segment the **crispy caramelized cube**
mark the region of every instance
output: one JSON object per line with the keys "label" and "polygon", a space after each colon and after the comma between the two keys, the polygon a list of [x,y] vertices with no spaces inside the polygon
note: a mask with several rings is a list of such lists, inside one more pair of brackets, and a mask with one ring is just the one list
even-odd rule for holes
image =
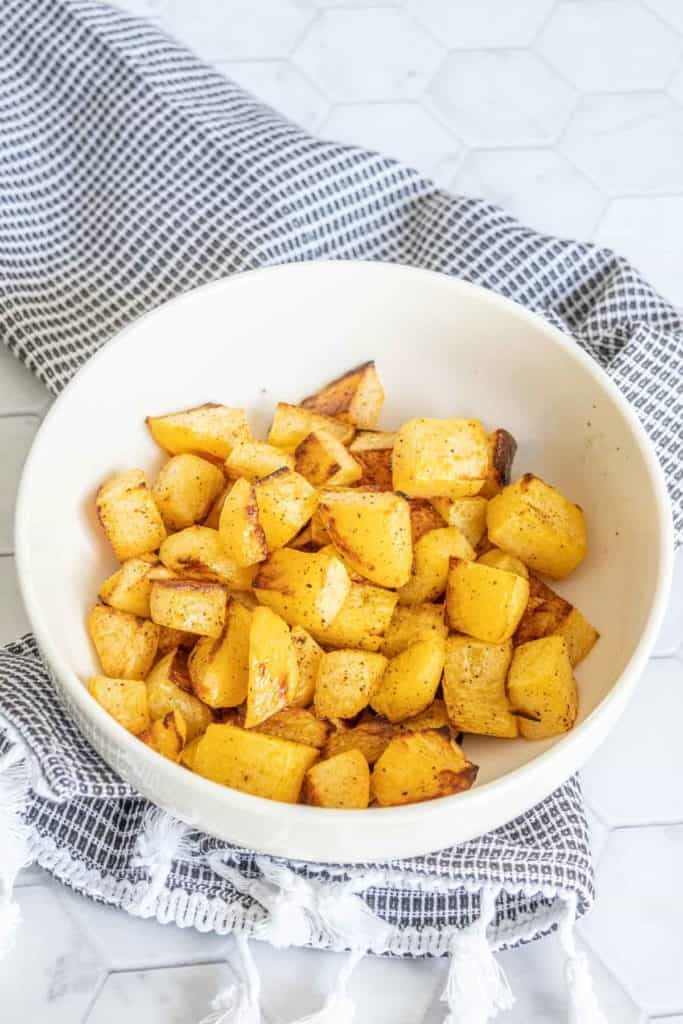
{"label": "crispy caramelized cube", "polygon": [[265,532],[260,522],[255,487],[246,479],[242,478],[237,480],[225,500],[220,514],[218,531],[221,543],[227,555],[239,566],[252,566],[262,561],[267,557],[268,551]]}
{"label": "crispy caramelized cube", "polygon": [[322,649],[308,632],[299,625],[294,625],[291,630],[291,639],[294,646],[298,669],[298,681],[296,691],[290,700],[290,707],[295,708],[307,708],[313,700],[320,662],[323,654]]}
{"label": "crispy caramelized cube", "polygon": [[402,721],[400,728],[405,731],[411,732],[449,728],[451,724],[447,711],[445,702],[441,698],[436,698],[429,706],[422,711]]}
{"label": "crispy caramelized cube", "polygon": [[359,482],[360,486],[371,487],[381,490],[393,490],[392,467],[392,455],[396,434],[392,432],[383,432],[367,431],[360,432],[349,446],[349,450],[361,467],[362,475]]}
{"label": "crispy caramelized cube", "polygon": [[496,546],[517,557],[534,570],[556,579],[569,575],[583,559],[587,551],[586,530],[582,510],[567,500],[558,490],[531,474],[526,474],[490,501],[487,510],[487,525],[489,538]]}
{"label": "crispy caramelized cube", "polygon": [[272,715],[286,707],[298,689],[298,666],[289,626],[282,618],[266,607],[258,607],[253,611],[249,641],[249,665],[245,727],[249,728],[260,724]]}
{"label": "crispy caramelized cube", "polygon": [[150,719],[155,720],[165,718],[170,712],[179,711],[185,721],[188,742],[205,731],[208,725],[214,718],[213,712],[197,697],[191,691],[186,665],[178,650],[174,649],[168,652],[154,667],[145,680]]}
{"label": "crispy caramelized cube", "polygon": [[320,720],[311,712],[303,708],[287,708],[274,714],[254,728],[258,731],[320,749],[325,745],[329,729],[328,724]]}
{"label": "crispy caramelized cube", "polygon": [[149,724],[149,717],[147,705],[147,696],[144,682],[139,680],[110,678],[100,675],[91,677],[88,686],[89,692],[98,703],[121,725],[128,731],[136,735],[142,734]]}
{"label": "crispy caramelized cube", "polygon": [[143,471],[136,468],[112,477],[99,488],[96,498],[97,515],[116,556],[120,562],[157,550],[166,535],[166,530]]}
{"label": "crispy caramelized cube", "polygon": [[570,730],[574,725],[578,709],[578,695],[565,639],[560,636],[547,636],[521,645],[514,650],[507,683],[510,705],[519,718],[519,731],[526,739],[541,739],[561,734]]}
{"label": "crispy caramelized cube", "polygon": [[532,574],[529,579],[530,587],[530,595],[528,605],[515,634],[514,641],[518,645],[549,635],[563,636],[566,642],[570,661],[573,668],[587,656],[599,637],[598,633],[576,608]]}
{"label": "crispy caramelized cube", "polygon": [[140,734],[140,739],[153,749],[173,762],[178,763],[186,743],[187,733],[186,724],[181,713],[177,710],[169,712],[164,718],[153,720],[147,730]]}
{"label": "crispy caramelized cube", "polygon": [[368,807],[370,796],[370,773],[367,761],[361,752],[352,749],[320,762],[309,769],[304,780],[303,798],[306,803],[314,806],[353,809],[364,809]]}
{"label": "crispy caramelized cube", "polygon": [[227,458],[225,465],[226,470],[231,477],[236,479],[243,478],[251,482],[269,475],[281,468],[295,469],[293,456],[274,446],[263,442],[250,440],[238,443]]}
{"label": "crispy caramelized cube", "polygon": [[159,656],[163,655],[173,648],[179,647],[187,650],[193,646],[197,640],[197,635],[181,630],[179,630],[164,626],[159,626],[159,640],[157,652]]}
{"label": "crispy caramelized cube", "polygon": [[384,391],[373,361],[369,361],[347,372],[301,402],[303,408],[319,413],[340,418],[349,422],[362,429],[373,429],[376,425],[384,403]]}
{"label": "crispy caramelized cube", "polygon": [[183,453],[170,458],[162,468],[152,489],[153,496],[166,527],[170,531],[180,530],[204,519],[208,514],[212,504],[225,486],[225,479],[222,471],[211,462],[191,453]]}
{"label": "crispy caramelized cube", "polygon": [[323,525],[319,510],[317,507],[310,520],[311,532],[311,540],[316,547],[321,548],[331,544],[329,535]]}
{"label": "crispy caramelized cube", "polygon": [[313,633],[331,623],[340,611],[351,586],[347,571],[339,559],[326,553],[317,552],[309,553],[287,548],[276,551],[259,567],[259,571],[253,582],[254,591],[259,602],[273,609],[291,625],[299,625]]}
{"label": "crispy caramelized cube", "polygon": [[317,505],[317,496],[315,491],[307,481],[298,473],[284,467],[257,481],[255,487],[259,521],[265,535],[267,546],[269,551],[282,547],[288,543],[310,519]]}
{"label": "crispy caramelized cube", "polygon": [[320,414],[295,405],[280,402],[276,408],[268,438],[268,443],[287,452],[292,453],[304,438],[314,430],[321,429],[326,431],[346,445],[350,444],[355,434],[354,426],[338,418]]}
{"label": "crispy caramelized cube", "polygon": [[310,433],[300,442],[295,451],[296,471],[308,480],[314,487],[327,486],[347,486],[358,482],[362,475],[361,467],[343,444],[336,438],[324,430],[317,430]]}
{"label": "crispy caramelized cube", "polygon": [[515,439],[507,430],[500,428],[488,435],[489,453],[489,469],[486,480],[479,494],[486,498],[491,498],[497,495],[502,489],[510,483],[512,465],[517,449],[517,443]]}
{"label": "crispy caramelized cube", "polygon": [[411,579],[399,590],[398,597],[400,604],[420,604],[437,600],[446,589],[450,557],[457,557],[472,561],[475,557],[474,550],[461,532],[455,527],[444,527],[429,532],[416,543],[414,550],[414,565]]}
{"label": "crispy caramelized cube", "polygon": [[341,491],[322,491],[320,495],[319,510],[323,524],[334,546],[346,562],[361,575],[377,585],[393,588],[404,585],[410,577],[412,562],[412,549],[409,506],[404,497],[391,493],[352,489]]}
{"label": "crispy caramelized cube", "polygon": [[411,497],[430,497],[439,496],[457,498],[478,493],[485,481],[489,466],[488,443],[484,428],[478,420],[421,418],[408,421],[398,431],[393,452],[393,488]]}
{"label": "crispy caramelized cube", "polygon": [[422,731],[401,735],[392,740],[375,765],[371,779],[371,793],[381,806],[389,806],[413,803],[458,793],[470,789],[476,778],[477,768],[466,759],[461,749],[454,743],[435,731]]}
{"label": "crispy caramelized cube", "polygon": [[156,556],[141,556],[126,560],[118,570],[105,581],[100,588],[98,595],[103,602],[113,608],[141,617],[150,617],[149,600],[151,584],[149,577],[150,570],[157,564]]}
{"label": "crispy caramelized cube", "polygon": [[442,528],[447,525],[444,519],[434,506],[432,502],[425,498],[410,498],[408,502],[410,510],[410,517],[412,541],[414,545],[426,534],[435,529]]}
{"label": "crispy caramelized cube", "polygon": [[100,605],[91,610],[88,620],[88,629],[104,673],[109,677],[123,679],[143,679],[154,662],[158,644],[158,627],[148,620],[111,607]]}
{"label": "crispy caramelized cube", "polygon": [[431,499],[433,505],[442,517],[447,525],[457,527],[466,538],[474,549],[478,546],[486,531],[486,519],[487,499],[480,496],[469,496],[460,498],[435,498]]}
{"label": "crispy caramelized cube", "polygon": [[373,709],[393,723],[400,722],[425,710],[434,700],[444,667],[445,643],[444,637],[434,633],[400,653],[390,660],[385,672],[372,691],[370,702]]}
{"label": "crispy caramelized cube", "polygon": [[475,562],[454,558],[450,562],[446,598],[446,615],[452,629],[491,643],[503,643],[512,637],[527,606],[529,591],[528,581],[519,575]]}
{"label": "crispy caramelized cube", "polygon": [[384,635],[388,627],[397,603],[397,596],[394,592],[368,584],[352,582],[342,607],[334,619],[327,626],[315,628],[313,632],[316,639],[323,644],[334,647],[355,648],[375,652],[380,649]]}
{"label": "crispy caramelized cube", "polygon": [[449,718],[456,730],[464,732],[512,739],[518,735],[517,718],[512,714],[506,690],[506,678],[512,655],[512,645],[510,641],[500,644],[491,644],[470,637],[451,635],[446,642],[446,654],[443,681],[443,693]]}
{"label": "crispy caramelized cube", "polygon": [[[240,566],[227,554],[218,531],[202,526],[196,525],[185,529],[167,537],[160,547],[159,556],[164,566],[180,578],[220,583],[235,589],[245,589],[249,587],[256,571],[255,567]],[[153,582],[158,574],[153,570],[151,576]]]}
{"label": "crispy caramelized cube", "polygon": [[387,659],[381,654],[359,650],[335,650],[323,654],[320,664],[314,699],[315,713],[322,718],[351,718],[367,707],[372,694],[383,674],[387,665]]}
{"label": "crispy caramelized cube", "polygon": [[382,718],[372,717],[350,728],[344,727],[339,727],[331,733],[323,750],[323,758],[330,758],[348,750],[358,750],[371,766],[375,763],[398,732],[400,727],[393,725]]}
{"label": "crispy caramelized cube", "polygon": [[205,519],[203,525],[212,529],[218,530],[219,526],[221,512],[226,499],[232,488],[233,482],[229,481],[224,487],[212,504],[208,514]]}
{"label": "crispy caramelized cube", "polygon": [[520,559],[497,548],[492,548],[478,557],[477,561],[481,564],[511,572],[528,580],[529,576],[528,569]]}
{"label": "crispy caramelized cube", "polygon": [[192,740],[186,743],[181,752],[180,757],[180,763],[191,771],[194,767],[194,761],[199,743],[202,739],[202,735],[198,735]]}
{"label": "crispy caramelized cube", "polygon": [[252,613],[233,597],[227,603],[225,624],[222,634],[217,638],[203,637],[198,640],[188,659],[188,669],[194,692],[203,702],[214,708],[236,707],[246,699],[249,670],[249,640],[252,618]]}
{"label": "crispy caramelized cube", "polygon": [[226,588],[220,584],[190,580],[158,580],[152,584],[150,600],[151,619],[157,624],[204,636],[219,637],[224,627],[227,597]]}
{"label": "crispy caramelized cube", "polygon": [[213,781],[256,796],[291,803],[298,801],[305,774],[319,756],[319,751],[315,748],[273,736],[227,724],[210,725],[197,747],[193,763],[193,771]]}
{"label": "crispy caramelized cube", "polygon": [[448,630],[444,620],[444,605],[425,603],[412,605],[398,605],[395,609],[391,620],[384,636],[381,651],[385,656],[391,658],[424,639],[434,634],[445,638]]}
{"label": "crispy caramelized cube", "polygon": [[311,553],[316,550],[318,546],[313,542],[311,520],[289,543],[287,547]]}
{"label": "crispy caramelized cube", "polygon": [[145,418],[147,425],[156,442],[164,449],[172,454],[192,452],[213,456],[224,461],[240,441],[249,440],[251,435],[244,410],[231,408],[216,403],[207,403],[197,407],[162,416]]}

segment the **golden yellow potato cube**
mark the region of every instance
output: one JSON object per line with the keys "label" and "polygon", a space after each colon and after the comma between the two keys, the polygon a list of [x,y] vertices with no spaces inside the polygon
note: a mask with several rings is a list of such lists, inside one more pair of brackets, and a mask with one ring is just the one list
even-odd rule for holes
{"label": "golden yellow potato cube", "polygon": [[275,611],[291,625],[299,625],[316,635],[316,631],[330,624],[340,612],[351,586],[347,570],[338,558],[322,552],[302,552],[288,547],[274,552],[261,566],[253,582],[254,591],[259,602]]}
{"label": "golden yellow potato cube", "polygon": [[118,560],[122,562],[157,550],[166,535],[166,530],[143,471],[138,468],[115,475],[100,486],[96,498],[96,511],[101,524]]}
{"label": "golden yellow potato cube", "polygon": [[310,520],[311,532],[311,539],[313,544],[320,548],[331,544],[329,535],[323,525],[319,510],[316,508]]}
{"label": "golden yellow potato cube", "polygon": [[485,481],[489,466],[488,440],[483,427],[479,420],[420,418],[408,421],[398,431],[393,452],[393,488],[411,497],[433,497],[437,496],[455,498],[477,494]]}
{"label": "golden yellow potato cube", "polygon": [[355,434],[355,428],[349,423],[337,418],[316,413],[298,406],[280,402],[276,408],[268,439],[268,443],[290,453],[294,452],[299,443],[312,431],[319,429],[325,430],[346,445],[350,444]]}
{"label": "golden yellow potato cube", "polygon": [[334,650],[323,654],[320,664],[314,699],[315,714],[322,718],[352,718],[366,707],[388,664],[387,659],[381,654],[359,650]]}
{"label": "golden yellow potato cube", "polygon": [[150,747],[173,762],[178,763],[185,745],[187,736],[187,727],[181,713],[177,711],[171,711],[162,719],[153,720],[148,729],[141,733],[139,738]]}
{"label": "golden yellow potato cube", "polygon": [[327,490],[320,492],[319,509],[322,522],[340,556],[358,573],[377,585],[392,588],[399,587],[406,583],[410,577],[412,562],[412,547],[409,505],[403,497],[389,492],[377,492],[352,489],[339,491]]}
{"label": "golden yellow potato cube", "polygon": [[212,504],[208,514],[203,523],[204,526],[212,529],[218,530],[219,526],[221,512],[226,499],[231,490],[233,485],[233,481],[229,481],[224,487]]}
{"label": "golden yellow potato cube", "polygon": [[164,449],[173,454],[192,452],[207,454],[222,460],[227,458],[236,444],[250,439],[251,435],[244,410],[231,408],[216,403],[207,403],[200,406],[166,415],[146,418],[147,425],[156,442]]}
{"label": "golden yellow potato cube", "polygon": [[244,478],[251,482],[269,475],[279,469],[284,468],[295,469],[295,461],[293,456],[274,446],[264,442],[251,440],[238,443],[233,449],[225,462],[225,469],[232,478]]}
{"label": "golden yellow potato cube", "polygon": [[252,566],[262,561],[267,557],[268,549],[265,532],[260,522],[255,487],[246,479],[242,478],[237,480],[224,501],[219,520],[218,532],[222,546],[227,555],[238,565],[243,567]]}
{"label": "golden yellow potato cube", "polygon": [[192,740],[186,743],[180,754],[180,763],[190,770],[193,770],[194,762],[198,746],[202,738],[202,735],[198,735]]}
{"label": "golden yellow potato cube", "polygon": [[295,470],[316,487],[325,486],[347,486],[358,482],[362,476],[361,467],[348,450],[340,441],[324,430],[317,430],[310,433],[300,442],[295,451]]}
{"label": "golden yellow potato cube", "polygon": [[486,521],[487,499],[480,496],[469,496],[460,498],[444,498],[436,497],[431,499],[432,504],[444,520],[446,525],[457,527],[474,549],[478,546],[486,531]]}
{"label": "golden yellow potato cube", "polygon": [[572,607],[562,622],[554,629],[553,633],[564,638],[567,645],[568,653],[571,665],[575,667],[588,655],[599,638],[600,634],[584,617],[576,607]]}
{"label": "golden yellow potato cube", "polygon": [[397,596],[395,592],[363,583],[351,582],[348,593],[342,606],[335,618],[326,626],[313,628],[312,632],[317,640],[324,645],[334,647],[355,648],[375,652],[379,650],[397,604]]}
{"label": "golden yellow potato cube", "polygon": [[141,617],[150,617],[149,601],[151,585],[149,574],[153,566],[157,565],[156,555],[146,555],[126,560],[118,570],[109,577],[101,586],[98,595],[103,602],[113,608]]}
{"label": "golden yellow potato cube", "polygon": [[512,655],[512,643],[492,644],[471,637],[451,635],[446,642],[446,654],[443,681],[443,693],[448,715],[455,729],[463,732],[509,738],[518,736],[517,718],[512,714],[506,690],[506,678]]}
{"label": "golden yellow potato cube", "polygon": [[225,478],[222,471],[211,462],[191,453],[183,453],[172,457],[162,468],[152,489],[153,496],[168,531],[176,531],[192,525],[206,517],[214,501],[225,486]]}
{"label": "golden yellow potato cube", "polygon": [[179,630],[164,626],[159,626],[159,640],[157,652],[159,656],[163,655],[173,648],[179,647],[186,650],[192,647],[197,640],[197,635],[181,630]]}
{"label": "golden yellow potato cube", "polygon": [[313,806],[352,809],[364,809],[368,807],[370,796],[370,772],[367,760],[360,751],[352,749],[320,762],[309,769],[304,780],[303,793],[304,802]]}
{"label": "golden yellow potato cube", "polygon": [[555,635],[563,636],[567,644],[570,661],[573,668],[585,658],[599,638],[599,634],[577,609],[532,574],[530,578],[530,596],[526,611],[519,624],[513,640],[519,645],[544,636]]}
{"label": "golden yellow potato cube", "polygon": [[445,702],[439,698],[435,698],[429,706],[415,715],[403,720],[400,726],[400,730],[411,732],[449,728],[451,724],[447,711]]}
{"label": "golden yellow potato cube", "polygon": [[276,713],[253,728],[257,731],[307,745],[312,747],[321,748],[325,745],[329,730],[328,724],[320,720],[309,710],[302,708],[294,708],[290,707]]}
{"label": "golden yellow potato cube", "polygon": [[445,638],[448,630],[444,620],[444,610],[443,605],[424,603],[412,605],[398,605],[395,609],[381,645],[381,653],[391,658],[424,639],[434,634]]}
{"label": "golden yellow potato cube", "polygon": [[209,726],[197,747],[192,766],[196,773],[213,781],[256,796],[291,803],[298,801],[305,774],[320,755],[316,748],[228,724]]}
{"label": "golden yellow potato cube", "polygon": [[489,468],[486,481],[479,494],[485,498],[489,499],[497,495],[510,481],[512,464],[517,450],[517,443],[515,439],[507,430],[500,428],[488,435],[489,455]]}
{"label": "golden yellow potato cube", "polygon": [[376,426],[384,401],[384,391],[374,361],[369,361],[350,370],[301,402],[303,408],[322,414],[338,417],[364,429],[372,429]]}
{"label": "golden yellow potato cube", "polygon": [[477,776],[477,767],[468,762],[459,746],[436,731],[422,731],[400,735],[392,740],[376,763],[371,778],[371,794],[380,806],[404,805],[454,794],[471,788]]}
{"label": "golden yellow potato cube", "polygon": [[185,660],[177,649],[173,649],[160,659],[148,675],[145,681],[150,719],[156,720],[165,718],[170,712],[179,711],[185,723],[188,742],[201,734],[214,719],[213,711],[192,693]]}
{"label": "golden yellow potato cube", "polygon": [[[235,589],[245,589],[249,587],[256,571],[256,567],[238,565],[232,557],[227,554],[218,532],[205,526],[195,525],[168,536],[159,549],[159,556],[164,566],[179,578],[220,583]],[[151,578],[153,582],[159,577],[155,569],[151,571]]]}
{"label": "golden yellow potato cube", "polygon": [[530,578],[528,569],[522,561],[515,556],[494,547],[478,557],[477,561],[481,564],[511,572],[526,579]]}
{"label": "golden yellow potato cube", "polygon": [[123,728],[137,736],[149,726],[149,717],[145,684],[140,680],[110,678],[102,675],[89,678],[88,688],[91,695]]}
{"label": "golden yellow potato cube", "polygon": [[443,672],[445,652],[445,638],[434,633],[391,658],[382,677],[372,691],[370,702],[372,708],[393,723],[400,722],[425,710],[434,700]]}
{"label": "golden yellow potato cube", "polygon": [[157,581],[152,584],[150,599],[150,611],[153,622],[179,630],[205,636],[217,637],[221,635],[225,621],[227,590],[223,585],[210,582],[170,579]]}
{"label": "golden yellow potato cube", "polygon": [[533,570],[556,579],[569,575],[584,558],[587,548],[586,530],[582,509],[567,500],[558,490],[531,474],[526,474],[490,501],[487,510],[488,536],[494,545],[519,558]]}
{"label": "golden yellow potato cube", "polygon": [[249,728],[258,725],[272,715],[286,707],[297,692],[298,684],[298,666],[289,626],[282,618],[266,607],[258,607],[253,611],[249,639],[249,665],[245,727]]}
{"label": "golden yellow potato cube", "polygon": [[444,519],[436,509],[431,501],[426,498],[409,498],[408,502],[410,510],[411,530],[413,546],[426,534],[436,529],[443,528],[447,525]]}
{"label": "golden yellow potato cube", "polygon": [[285,546],[310,519],[317,506],[317,494],[308,482],[298,473],[284,467],[255,482],[255,489],[260,524],[264,532],[269,552]]}
{"label": "golden yellow potato cube", "polygon": [[420,604],[437,600],[445,592],[449,568],[449,559],[455,557],[473,561],[476,553],[459,529],[455,527],[444,527],[429,532],[416,543],[414,549],[414,563],[412,576],[404,586],[399,589],[398,598],[400,604]]}
{"label": "golden yellow potato cube", "polygon": [[88,630],[104,673],[111,678],[127,679],[141,679],[147,674],[155,659],[158,643],[158,627],[151,621],[114,608],[100,605],[92,609],[88,619]]}
{"label": "golden yellow potato cube", "polygon": [[511,708],[518,716],[520,734],[528,739],[540,739],[555,736],[569,731],[574,725],[578,709],[578,694],[564,636],[548,636],[524,644],[515,648],[508,676],[507,687]]}
{"label": "golden yellow potato cube", "polygon": [[379,717],[372,717],[365,721],[361,720],[357,725],[349,728],[338,723],[336,729],[330,734],[323,750],[323,757],[327,759],[349,750],[358,750],[370,765],[375,763],[391,741],[398,733],[401,727],[394,725]]}
{"label": "golden yellow potato cube", "polygon": [[529,582],[519,575],[475,562],[454,558],[450,564],[446,596],[446,617],[452,629],[491,643],[502,643],[511,638],[526,608],[529,595]]}
{"label": "golden yellow potato cube", "polygon": [[296,692],[290,699],[290,707],[295,708],[306,708],[312,703],[316,684],[320,661],[324,652],[310,634],[299,625],[294,625],[291,630],[291,639],[294,646],[298,669],[298,680]]}
{"label": "golden yellow potato cube", "polygon": [[218,638],[203,637],[198,640],[188,659],[188,669],[194,692],[200,699],[213,708],[237,707],[246,699],[249,670],[249,641],[252,618],[252,613],[237,600],[230,598],[227,603],[225,625],[222,633]]}
{"label": "golden yellow potato cube", "polygon": [[392,432],[363,431],[358,433],[350,445],[349,450],[361,468],[362,474],[359,484],[364,487],[373,487],[379,490],[393,490],[392,467],[392,455],[396,434]]}

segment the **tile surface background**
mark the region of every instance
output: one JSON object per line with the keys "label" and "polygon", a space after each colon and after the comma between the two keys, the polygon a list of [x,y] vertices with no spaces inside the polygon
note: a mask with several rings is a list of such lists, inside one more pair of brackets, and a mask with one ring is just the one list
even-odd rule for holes
{"label": "tile surface background", "polygon": [[[683,304],[683,4],[679,0],[252,0],[120,0],[121,6],[157,21],[209,61],[315,133],[385,151],[421,168],[444,187],[496,201],[539,230],[589,239],[624,252],[674,303]],[[610,1023],[683,1022],[683,899],[679,880],[683,858],[683,749],[679,739],[683,702],[683,551],[677,557],[673,596],[656,650],[623,721],[583,772],[596,860],[598,896],[594,910],[580,925],[581,943]],[[212,994],[230,978],[231,941],[137,920],[66,891],[37,868],[20,877],[23,926],[13,951],[0,964],[3,1023],[88,1024],[191,1024],[206,1014]],[[11,545],[13,500],[25,452],[49,401],[43,389],[5,352],[0,350],[0,436],[4,473],[0,512],[0,643],[28,629],[18,594]],[[357,971],[352,984],[359,1024],[436,1024],[444,1018],[439,998],[445,970],[443,963],[367,960]],[[338,965],[337,956],[311,951],[275,951],[257,946],[267,1020],[273,1024],[315,1010]],[[509,1024],[547,1024],[564,1019],[562,960],[554,937],[500,957],[518,999]]]}

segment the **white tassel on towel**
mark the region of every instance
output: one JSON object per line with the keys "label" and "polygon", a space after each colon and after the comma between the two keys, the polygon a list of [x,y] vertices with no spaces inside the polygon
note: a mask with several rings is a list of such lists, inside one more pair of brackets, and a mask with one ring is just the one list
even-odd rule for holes
{"label": "white tassel on towel", "polygon": [[29,830],[21,821],[21,813],[27,802],[30,785],[30,770],[27,760],[23,759],[22,749],[14,745],[0,763],[0,957],[10,950],[14,940],[20,917],[19,907],[13,898],[14,885],[19,872],[32,862],[29,845]]}
{"label": "white tassel on towel", "polygon": [[588,961],[585,955],[577,950],[574,932],[576,917],[576,896],[567,900],[566,913],[559,925],[559,937],[566,955],[565,974],[568,996],[568,1024],[608,1024],[607,1019],[600,1008],[592,984]]}
{"label": "white tassel on towel", "polygon": [[320,1010],[296,1021],[291,1024],[353,1024],[355,1017],[355,1006],[347,991],[348,982],[353,971],[364,955],[363,950],[358,949],[351,952],[339,972],[333,989]]}
{"label": "white tassel on towel", "polygon": [[236,934],[235,939],[238,957],[233,963],[233,968],[240,976],[240,984],[229,986],[218,993],[212,1003],[212,1013],[201,1020],[200,1024],[261,1024],[260,1003],[260,982],[257,969],[245,935]]}
{"label": "white tassel on towel", "polygon": [[481,890],[480,917],[466,928],[460,930],[451,942],[451,957],[446,986],[441,998],[448,1004],[449,1013],[444,1024],[485,1024],[496,1017],[499,1011],[510,1009],[514,1002],[505,974],[494,956],[487,938],[487,927],[494,917],[497,890],[486,887]]}
{"label": "white tassel on towel", "polygon": [[149,874],[149,885],[130,912],[140,916],[152,916],[156,902],[166,883],[174,860],[191,857],[191,851],[188,840],[190,831],[190,827],[159,808],[152,808],[146,815],[143,831],[137,841],[136,854],[132,861],[132,866],[145,868]]}

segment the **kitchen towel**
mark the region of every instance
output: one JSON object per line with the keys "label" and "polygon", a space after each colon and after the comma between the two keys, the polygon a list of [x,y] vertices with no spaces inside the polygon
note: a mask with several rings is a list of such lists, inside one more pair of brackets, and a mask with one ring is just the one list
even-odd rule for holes
{"label": "kitchen towel", "polygon": [[[4,342],[56,395],[93,352],[128,321],[179,292],[230,273],[294,260],[335,258],[384,260],[412,264],[471,280],[532,308],[576,339],[607,371],[637,409],[666,470],[678,535],[683,527],[683,325],[679,316],[627,263],[605,249],[535,234],[489,203],[445,194],[413,170],[366,150],[316,140],[203,64],[153,27],[93,0],[4,0],[0,22],[0,331]],[[340,1024],[352,1016],[344,985],[355,962],[366,951],[412,956],[451,955],[445,996],[451,1024],[480,1024],[511,1004],[511,995],[490,951],[533,939],[557,927],[566,952],[571,1019],[590,1024],[603,1020],[592,999],[584,961],[573,945],[572,923],[593,901],[590,852],[579,782],[573,778],[536,808],[487,836],[434,854],[400,862],[332,867],[267,858],[194,832],[139,798],[92,750],[62,710],[33,640],[28,637],[0,651],[0,907],[0,943],[11,934],[17,911],[11,897],[12,877],[26,860],[34,860],[80,891],[133,913],[238,936],[244,982],[239,991],[222,993],[212,1019],[252,1024],[258,1020],[258,984],[246,939],[257,935],[278,945],[301,944],[352,951],[318,1024]]]}

